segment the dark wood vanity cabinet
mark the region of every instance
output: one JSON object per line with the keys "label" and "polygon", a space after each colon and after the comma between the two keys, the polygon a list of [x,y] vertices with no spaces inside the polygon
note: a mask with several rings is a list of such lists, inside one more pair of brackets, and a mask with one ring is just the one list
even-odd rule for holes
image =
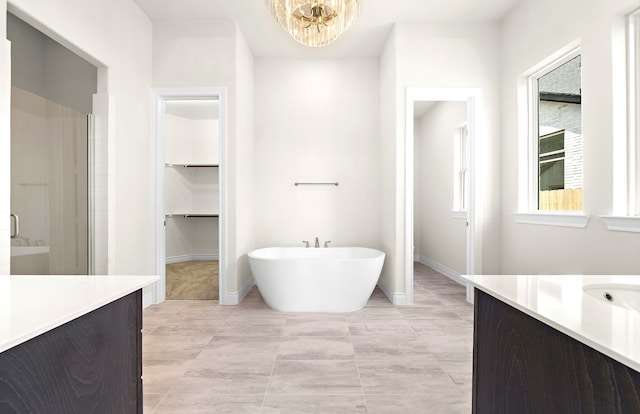
{"label": "dark wood vanity cabinet", "polygon": [[5,414],[75,414],[89,414],[94,413],[117,414],[142,413],[142,363],[141,354],[142,302],[141,289],[121,298],[12,348],[0,353],[0,413]]}
{"label": "dark wood vanity cabinet", "polygon": [[475,293],[475,317],[473,367],[473,414],[558,414],[581,413],[605,414],[610,413],[629,414],[640,413],[640,373],[489,295],[477,289]]}

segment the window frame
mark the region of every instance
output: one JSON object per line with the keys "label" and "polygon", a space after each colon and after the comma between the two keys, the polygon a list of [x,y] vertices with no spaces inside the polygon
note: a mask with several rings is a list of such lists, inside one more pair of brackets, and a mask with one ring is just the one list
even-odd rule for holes
{"label": "window frame", "polygon": [[[562,129],[557,131],[556,131],[543,135],[539,137],[540,143],[541,143],[543,139],[550,139],[558,136],[562,136],[562,148],[558,150],[554,150],[543,153],[539,152],[540,144],[538,147],[538,187],[541,188],[541,175],[542,165],[554,162],[564,161],[566,157],[565,146],[565,135],[566,129]],[[538,198],[538,210],[539,208],[540,201]]]}
{"label": "window frame", "polygon": [[539,116],[538,103],[539,99],[538,80],[541,77],[582,54],[580,40],[575,40],[553,54],[519,77],[518,82],[518,135],[519,139],[518,170],[518,211],[514,215],[516,222],[521,223],[583,228],[587,226],[590,217],[584,215],[584,210],[539,210]]}
{"label": "window frame", "polygon": [[612,215],[601,216],[610,231],[640,232],[640,7],[636,4],[634,8],[623,10],[613,20],[613,76],[612,80],[613,102],[613,186]]}
{"label": "window frame", "polygon": [[628,117],[627,132],[627,180],[626,215],[631,216],[640,216],[640,172],[638,166],[640,162],[640,7],[626,16],[627,64],[627,80],[629,84],[627,92]]}

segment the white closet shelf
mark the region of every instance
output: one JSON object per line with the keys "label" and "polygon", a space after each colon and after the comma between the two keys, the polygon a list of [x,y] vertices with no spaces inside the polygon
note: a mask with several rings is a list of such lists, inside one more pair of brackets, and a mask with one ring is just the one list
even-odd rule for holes
{"label": "white closet shelf", "polygon": [[165,216],[168,218],[218,218],[220,214],[204,214],[184,213],[167,213]]}
{"label": "white closet shelf", "polygon": [[165,165],[168,167],[174,167],[193,168],[198,167],[203,168],[207,168],[205,167],[211,168],[215,168],[219,167],[219,164],[182,164],[166,163]]}

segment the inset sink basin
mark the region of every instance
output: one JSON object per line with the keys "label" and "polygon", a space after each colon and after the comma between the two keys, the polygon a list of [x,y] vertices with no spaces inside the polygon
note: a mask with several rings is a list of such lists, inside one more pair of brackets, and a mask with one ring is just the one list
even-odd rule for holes
{"label": "inset sink basin", "polygon": [[592,284],[583,287],[584,292],[602,301],[628,309],[640,312],[640,285],[622,284]]}

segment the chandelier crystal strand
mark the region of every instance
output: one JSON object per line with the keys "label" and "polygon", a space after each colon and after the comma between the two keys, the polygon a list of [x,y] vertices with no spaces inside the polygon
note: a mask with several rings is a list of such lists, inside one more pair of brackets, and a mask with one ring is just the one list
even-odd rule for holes
{"label": "chandelier crystal strand", "polygon": [[269,0],[271,12],[276,19],[291,35],[297,41],[308,46],[317,47],[328,45],[335,40],[351,25],[359,10],[359,0],[326,0],[322,1],[306,0]]}

